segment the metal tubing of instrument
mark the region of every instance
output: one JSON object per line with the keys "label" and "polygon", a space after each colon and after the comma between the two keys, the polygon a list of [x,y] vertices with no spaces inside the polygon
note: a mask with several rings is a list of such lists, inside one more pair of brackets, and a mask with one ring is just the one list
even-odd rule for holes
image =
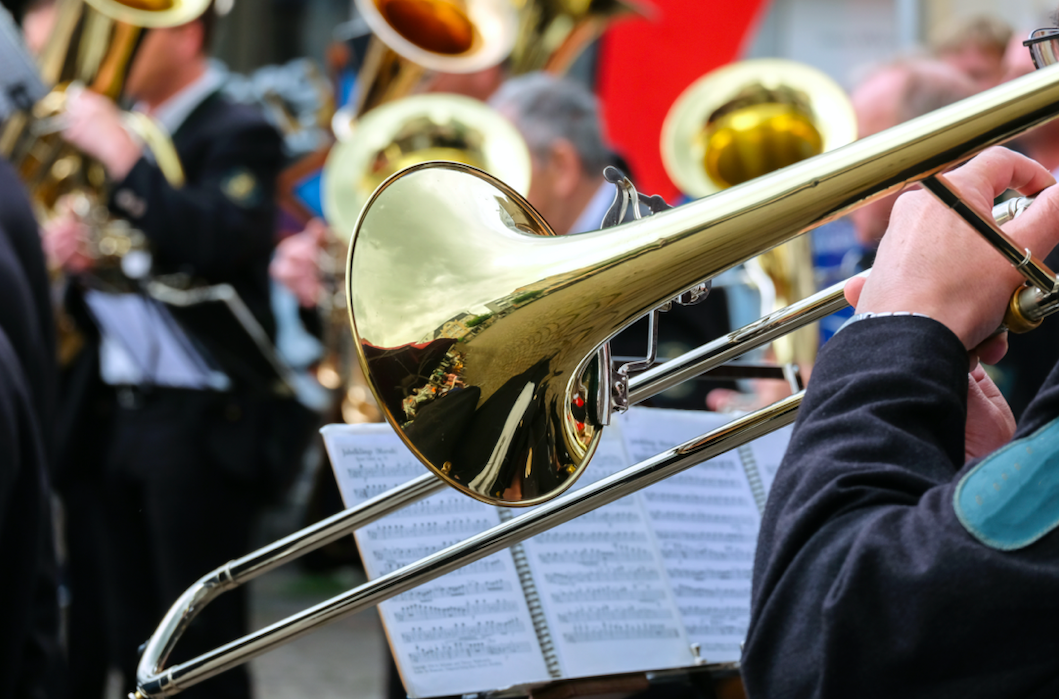
{"label": "metal tubing of instrument", "polygon": [[[787,307],[779,310],[752,323],[631,378],[629,382],[629,404],[636,404],[692,378],[730,361],[748,351],[766,344],[794,330],[821,319],[848,306],[843,295],[845,280]],[[868,276],[867,270],[858,276]]]}
{"label": "metal tubing of instrument", "polygon": [[379,495],[356,507],[338,513],[238,559],[233,560],[203,577],[181,595],[171,607],[145,648],[140,663],[140,668],[151,668],[151,672],[158,672],[189,623],[198,615],[207,604],[221,594],[307,553],[330,543],[393,512],[444,489],[446,484],[431,473],[426,473],[401,487]]}
{"label": "metal tubing of instrument", "polygon": [[735,420],[702,436],[548,503],[416,562],[203,655],[168,669],[158,675],[145,652],[138,671],[138,689],[134,699],[154,699],[171,695],[312,631],[318,626],[361,611],[415,587],[612,502],[793,422],[803,395],[799,393],[773,405]]}
{"label": "metal tubing of instrument", "polygon": [[1047,267],[1026,248],[1020,249],[1000,228],[994,219],[984,217],[960,199],[959,194],[943,176],[936,175],[922,180],[921,185],[942,203],[953,210],[1006,259],[1034,286],[1046,292],[1054,291],[1057,282]]}

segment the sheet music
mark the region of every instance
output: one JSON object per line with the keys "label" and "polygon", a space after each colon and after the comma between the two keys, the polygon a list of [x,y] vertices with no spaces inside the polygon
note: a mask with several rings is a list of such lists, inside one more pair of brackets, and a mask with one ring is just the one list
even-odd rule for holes
{"label": "sheet music", "polygon": [[[434,696],[493,690],[523,683],[545,681],[549,676],[510,552],[505,550],[420,586],[378,605],[390,642],[409,696]],[[496,509],[450,489],[403,509],[355,532],[368,576],[371,580],[500,523]],[[423,474],[424,468],[386,424],[365,425],[329,425],[322,430],[344,500],[350,507]]]}
{"label": "sheet music", "polygon": [[[642,504],[634,494],[523,542],[562,671],[567,678],[692,665],[693,657],[652,536]],[[618,428],[605,429],[599,448],[575,489],[600,479],[626,467],[630,463]]]}
{"label": "sheet music", "polygon": [[[689,639],[700,646],[701,657],[709,663],[738,661],[749,621],[750,589],[754,554],[760,517],[738,453],[733,450],[654,485],[638,494],[643,499]],[[621,426],[632,462],[640,461],[700,435],[727,422],[731,416],[695,411],[634,409],[622,417]]]}
{"label": "sheet music", "polygon": [[793,424],[759,438],[747,446],[753,451],[758,466],[760,475],[766,494],[770,491],[780,464],[785,453],[793,430]]}

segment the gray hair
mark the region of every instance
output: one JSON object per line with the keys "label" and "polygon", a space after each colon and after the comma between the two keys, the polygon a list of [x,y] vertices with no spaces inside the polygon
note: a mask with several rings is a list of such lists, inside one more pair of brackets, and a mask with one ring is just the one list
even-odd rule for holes
{"label": "gray hair", "polygon": [[508,80],[490,99],[489,103],[514,121],[533,154],[539,156],[545,155],[556,140],[565,139],[574,146],[580,158],[583,171],[590,174],[597,174],[614,161],[613,152],[605,145],[597,99],[589,90],[574,81],[542,73],[531,73]]}

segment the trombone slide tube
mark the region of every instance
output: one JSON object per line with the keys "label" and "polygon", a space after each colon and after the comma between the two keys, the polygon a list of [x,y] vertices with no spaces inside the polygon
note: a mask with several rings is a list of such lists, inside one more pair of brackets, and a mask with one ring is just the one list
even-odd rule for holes
{"label": "trombone slide tube", "polygon": [[239,586],[273,569],[334,541],[393,512],[444,489],[444,482],[429,473],[425,473],[402,487],[377,496],[359,506],[336,514],[238,559],[233,560],[203,577],[181,595],[171,607],[155,632],[145,646],[138,669],[138,675],[157,675],[179,639],[190,623],[209,603],[222,593]]}
{"label": "trombone slide tube", "polygon": [[[750,324],[635,376],[629,380],[629,404],[635,404],[728,362],[746,352],[766,344],[792,331],[821,319],[848,306],[842,291],[847,282],[843,281],[787,307],[774,312]],[[856,276],[867,277],[870,272],[866,271]]]}
{"label": "trombone slide tube", "polygon": [[[149,646],[140,663],[137,674],[139,689],[130,699],[156,699],[173,695],[210,677],[308,633],[318,626],[364,610],[392,597],[589,512],[793,422],[803,394],[799,393],[773,405],[735,420],[706,434],[577,491],[570,493],[468,539],[233,642],[161,672],[156,669],[157,653]],[[161,627],[150,643],[161,646],[155,639],[165,630]]]}

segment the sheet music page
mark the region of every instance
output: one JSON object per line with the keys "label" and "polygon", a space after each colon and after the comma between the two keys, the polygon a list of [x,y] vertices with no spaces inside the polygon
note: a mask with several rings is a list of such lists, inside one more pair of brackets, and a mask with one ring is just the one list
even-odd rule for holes
{"label": "sheet music page", "polygon": [[[642,504],[634,494],[523,542],[563,677],[577,677],[689,666],[693,660],[681,620],[664,574],[662,561],[652,537]],[[574,489],[580,488],[626,467],[630,463],[618,427],[605,428],[599,448]]]}
{"label": "sheet music page", "polygon": [[[733,450],[654,485],[638,494],[643,499],[689,639],[700,646],[701,657],[708,663],[738,661],[749,621],[751,575],[760,517],[738,452]],[[729,421],[732,416],[706,412],[634,408],[620,418],[627,447],[633,461],[643,460],[705,433]]]}
{"label": "sheet music page", "polygon": [[[518,684],[548,680],[549,676],[510,551],[505,550],[399,595],[378,605],[404,684],[411,697],[426,697],[494,690]],[[500,523],[497,510],[449,488],[356,531],[356,539],[370,580]],[[409,452],[388,424],[330,425],[321,430],[346,506],[353,506],[425,473],[425,467]]]}
{"label": "sheet music page", "polygon": [[793,425],[789,425],[756,440],[749,445],[754,455],[766,494],[770,491],[779,467],[785,453],[792,434]]}

